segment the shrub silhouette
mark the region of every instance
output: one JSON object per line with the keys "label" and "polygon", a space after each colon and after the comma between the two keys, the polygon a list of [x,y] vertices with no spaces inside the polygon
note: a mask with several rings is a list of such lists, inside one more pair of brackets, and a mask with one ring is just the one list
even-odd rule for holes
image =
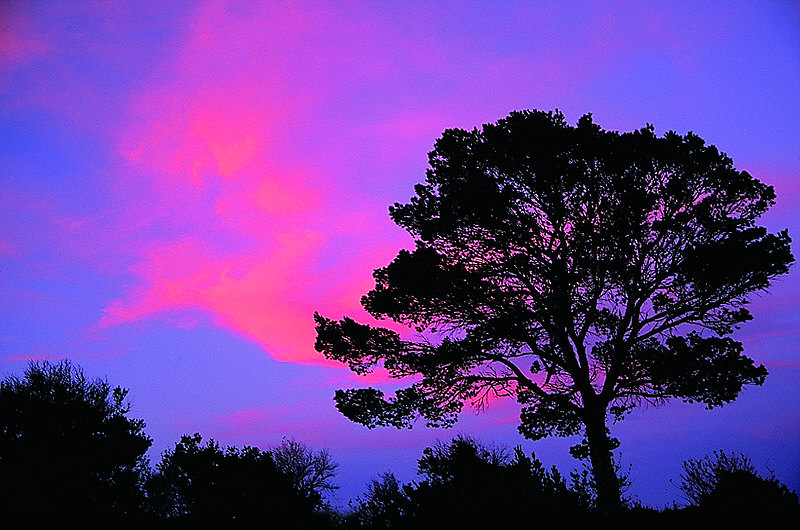
{"label": "shrub silhouette", "polygon": [[439,519],[442,526],[458,522],[467,526],[497,524],[506,525],[528,522],[533,512],[539,520],[550,520],[568,514],[579,518],[586,508],[554,466],[549,472],[535,456],[528,457],[517,447],[512,457],[502,448],[488,447],[469,437],[458,436],[447,445],[441,443],[426,449],[418,463],[418,472],[426,478],[408,492],[416,516],[421,520]]}
{"label": "shrub silhouette", "polygon": [[201,435],[196,433],[191,436],[183,436],[173,449],[166,451],[156,469],[148,481],[147,490],[153,517],[170,519],[229,521],[233,520],[256,521],[279,528],[325,528],[328,524],[326,515],[318,512],[319,496],[297,487],[292,476],[280,470],[271,452],[248,446],[242,448],[230,447],[224,448],[211,438],[203,445]]}
{"label": "shrub silhouette", "polygon": [[691,459],[684,462],[681,489],[695,511],[702,515],[715,518],[770,517],[800,515],[800,505],[797,494],[781,483],[774,476],[766,477],[759,474],[749,458],[741,454],[729,453],[722,451],[715,451],[713,456],[707,456],[699,460]]}
{"label": "shrub silhouette", "polygon": [[364,498],[357,501],[354,528],[418,528],[422,526],[450,528],[480,528],[494,526],[529,524],[532,517],[539,521],[551,521],[568,515],[575,521],[587,515],[588,511],[582,497],[573,491],[554,467],[549,472],[535,456],[528,457],[517,447],[511,457],[505,449],[486,446],[468,436],[458,436],[447,444],[440,442],[424,450],[423,455],[418,461],[418,473],[423,477],[422,481],[401,486],[391,473],[381,475],[379,480],[372,481]]}
{"label": "shrub silhouette", "polygon": [[9,376],[0,383],[0,508],[5,516],[46,517],[91,517],[130,516],[139,514],[143,504],[142,475],[147,466],[145,454],[152,441],[144,433],[145,422],[127,417],[130,407],[125,401],[127,390],[118,387],[112,388],[104,379],[88,380],[80,368],[65,360],[57,364],[32,362],[21,377]]}
{"label": "shrub silhouette", "polygon": [[410,517],[410,503],[403,486],[391,471],[380,474],[377,479],[372,479],[368,485],[367,490],[364,496],[356,499],[355,508],[345,519],[345,528],[359,528],[367,530],[390,529],[396,529],[408,526]]}

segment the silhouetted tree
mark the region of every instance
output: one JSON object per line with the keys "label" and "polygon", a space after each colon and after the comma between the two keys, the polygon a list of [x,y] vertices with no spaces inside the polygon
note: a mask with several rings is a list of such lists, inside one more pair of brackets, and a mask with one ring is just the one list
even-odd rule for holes
{"label": "silhouetted tree", "polygon": [[279,470],[271,452],[248,446],[241,448],[231,447],[223,448],[211,438],[203,445],[200,433],[189,436],[183,436],[173,449],[166,451],[147,485],[152,514],[159,518],[226,521],[236,520],[257,521],[273,528],[324,528],[328,526],[325,516],[316,512],[318,498],[296,487],[293,477]]}
{"label": "silhouetted tree", "polygon": [[684,462],[680,488],[692,506],[697,507],[701,514],[716,519],[721,517],[728,518],[756,517],[760,519],[776,517],[800,516],[800,502],[797,494],[773,477],[764,477],[759,474],[749,458],[741,454],[729,454],[722,451],[715,451],[713,457],[707,456],[699,460],[691,459]]}
{"label": "silhouetted tree", "polygon": [[587,114],[572,128],[559,112],[524,111],[475,130],[447,129],[430,154],[426,182],[417,186],[411,202],[390,207],[391,219],[417,239],[415,250],[401,250],[393,262],[373,273],[377,284],[361,301],[372,316],[415,328],[417,337],[358,323],[347,317],[337,322],[315,313],[318,351],[362,375],[381,365],[394,378],[412,377],[416,382],[388,397],[376,388],[337,390],[334,400],[345,417],[368,426],[406,426],[423,417],[429,426],[450,426],[466,402],[481,408],[491,396],[512,396],[522,405],[519,431],[529,439],[584,434],[584,441],[571,454],[590,460],[601,510],[612,513],[621,507],[620,484],[614,470],[612,452],[619,443],[609,435],[608,420],[618,421],[641,402],[658,405],[673,397],[717,407],[736,398],[745,384],[762,384],[768,372],[743,354],[742,344],[728,336],[751,317],[746,306],[750,294],[767,289],[773,279],[787,272],[792,259],[787,231],[772,235],[755,222],[776,200],[773,188],[734,168],[731,159],[693,134],[656,136],[651,126],[626,134],[601,129]]}
{"label": "silhouetted tree", "polygon": [[104,379],[88,380],[80,368],[66,360],[56,364],[31,362],[21,378],[11,374],[0,383],[0,512],[6,517],[14,515],[34,519],[39,517],[68,518],[78,516],[82,518],[135,516],[140,514],[143,500],[142,482],[147,466],[145,454],[152,440],[143,433],[145,422],[127,417],[130,407],[125,401],[127,390],[110,386]]}
{"label": "silhouetted tree", "polygon": [[338,465],[333,459],[328,451],[324,449],[315,451],[304,444],[293,439],[284,439],[279,445],[271,450],[276,466],[283,474],[289,477],[294,488],[308,498],[313,500],[318,507],[322,506],[325,494],[339,488],[333,481]]}
{"label": "silhouetted tree", "polygon": [[391,529],[399,529],[408,527],[410,522],[410,502],[404,491],[402,483],[390,471],[379,475],[377,479],[372,479],[368,485],[367,491],[363,496],[356,499],[355,506],[345,525],[346,528],[358,528],[366,530]]}

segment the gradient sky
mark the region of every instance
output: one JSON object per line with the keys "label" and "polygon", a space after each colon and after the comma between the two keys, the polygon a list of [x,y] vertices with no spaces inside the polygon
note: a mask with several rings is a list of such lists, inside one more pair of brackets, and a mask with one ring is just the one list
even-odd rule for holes
{"label": "gradient sky", "polygon": [[[368,430],[339,416],[332,401],[334,389],[375,384],[391,389],[379,373],[364,380],[314,352],[313,312],[371,322],[358,301],[373,285],[371,273],[413,241],[388,219],[388,205],[407,201],[423,178],[432,144],[446,127],[472,128],[523,109],[561,110],[571,124],[587,112],[605,129],[628,131],[652,123],[658,133],[693,131],[728,154],[736,166],[775,186],[779,202],[762,220],[772,232],[786,228],[800,242],[800,12],[796,1],[640,2],[421,2],[221,2],[155,1],[95,2],[6,0],[0,4],[0,375],[22,372],[30,359],[72,359],[89,373],[130,389],[133,416],[146,420],[153,462],[183,434],[198,432],[225,445],[270,447],[290,436],[315,448],[327,447],[340,464],[338,505],[363,492],[369,479],[390,469],[405,483],[414,479],[416,460],[426,446],[464,432],[507,447],[518,445],[566,473],[578,464],[566,452],[576,439],[527,442],[518,434],[516,405],[500,402],[480,416],[468,410],[453,430]],[[800,492],[800,272],[795,268],[765,295],[753,297],[754,320],[737,333],[748,354],[771,371],[763,387],[747,388],[737,402],[712,412],[680,402],[635,413],[612,430],[621,440],[622,463],[633,479],[632,495],[656,508],[679,499],[680,462],[721,449],[746,453],[757,466]]]}

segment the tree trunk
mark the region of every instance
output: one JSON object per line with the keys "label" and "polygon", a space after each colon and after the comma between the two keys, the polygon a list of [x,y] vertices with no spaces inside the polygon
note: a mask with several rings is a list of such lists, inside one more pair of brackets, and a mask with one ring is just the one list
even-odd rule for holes
{"label": "tree trunk", "polygon": [[612,449],[605,423],[605,410],[600,413],[595,413],[586,423],[586,434],[592,471],[596,486],[598,508],[603,515],[613,515],[619,513],[622,509],[621,491],[619,477],[617,476],[613,460]]}

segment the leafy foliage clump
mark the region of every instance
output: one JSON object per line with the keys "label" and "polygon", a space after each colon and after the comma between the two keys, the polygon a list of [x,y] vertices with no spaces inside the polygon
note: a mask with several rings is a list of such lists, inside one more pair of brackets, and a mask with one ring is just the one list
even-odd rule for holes
{"label": "leafy foliage clump", "polygon": [[237,520],[266,522],[280,528],[309,528],[326,520],[320,509],[322,505],[322,490],[334,488],[330,480],[335,466],[326,452],[322,458],[297,441],[286,441],[275,451],[263,451],[254,447],[223,447],[211,438],[202,445],[202,436],[197,433],[191,436],[183,436],[174,448],[165,452],[156,470],[148,480],[148,497],[153,516],[161,519],[230,521]]}
{"label": "leafy foliage clump", "polygon": [[144,421],[127,417],[131,406],[126,402],[127,390],[109,385],[104,379],[88,379],[82,370],[68,361],[56,362],[31,362],[22,377],[10,376],[0,382],[0,503],[3,514],[33,517],[79,517],[83,518],[136,516],[143,508],[142,476],[148,465],[145,454],[152,442],[144,432]]}
{"label": "leafy foliage clump", "polygon": [[358,501],[350,520],[351,527],[365,529],[390,528],[417,528],[424,524],[446,527],[471,528],[526,524],[534,513],[537,521],[553,521],[568,513],[575,519],[588,517],[592,509],[592,498],[588,491],[571,487],[554,466],[549,470],[534,456],[526,456],[519,447],[513,451],[513,456],[505,449],[487,446],[467,436],[459,436],[447,443],[439,442],[433,446],[426,448],[418,462],[418,474],[422,477],[420,481],[402,485],[392,473],[386,473],[371,482],[364,497]]}
{"label": "leafy foliage clump", "polygon": [[800,502],[797,494],[781,483],[774,476],[764,477],[758,472],[750,459],[742,454],[715,451],[713,456],[706,456],[701,459],[691,459],[684,462],[680,488],[689,503],[703,514],[711,516],[737,517],[748,516],[800,516]]}

